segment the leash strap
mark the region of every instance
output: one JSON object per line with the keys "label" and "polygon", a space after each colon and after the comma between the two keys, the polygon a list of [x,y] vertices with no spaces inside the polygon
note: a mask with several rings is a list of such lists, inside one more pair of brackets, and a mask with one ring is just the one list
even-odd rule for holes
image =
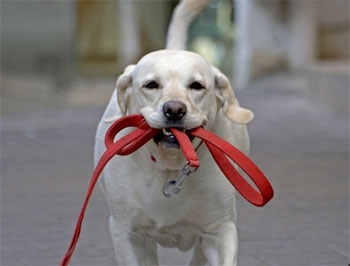
{"label": "leash strap", "polygon": [[[79,216],[77,221],[76,226],[69,248],[61,262],[60,265],[64,266],[68,264],[72,256],[78,241],[80,234],[83,220],[87,207],[89,201],[99,176],[109,160],[117,154],[120,155],[127,155],[138,149],[156,135],[159,131],[159,129],[152,129],[147,125],[142,116],[136,115],[133,115],[124,117],[114,123],[107,132],[105,138],[106,150],[100,159],[92,175],[85,199]],[[119,141],[114,142],[115,136],[123,129],[128,127],[136,127],[138,128],[118,140]]]}
{"label": "leash strap", "polygon": [[193,148],[192,143],[188,137],[187,134],[182,131],[175,128],[170,128],[171,131],[175,136],[178,141],[180,148],[184,155],[187,161],[187,164],[192,167],[198,168],[200,166],[195,149]]}
{"label": "leash strap", "polygon": [[[205,143],[219,167],[231,183],[244,198],[254,205],[259,206],[264,206],[273,196],[273,191],[271,185],[265,176],[253,162],[241,152],[229,143],[218,137],[214,134],[202,128],[196,128],[186,133],[196,137],[202,139]],[[140,115],[129,115],[118,120],[109,128],[106,134],[105,139],[106,150],[100,159],[92,175],[81,211],[77,221],[75,230],[69,247],[60,264],[62,266],[68,265],[77,244],[81,231],[82,224],[89,201],[99,176],[110,159],[116,155],[128,155],[140,148],[157,134],[162,129],[156,129],[149,127],[144,118]],[[185,132],[175,128],[170,129],[175,136],[186,159],[189,166],[195,167],[199,167],[199,160],[190,140]],[[252,179],[258,190],[255,190],[238,172],[227,158],[228,157],[233,161]],[[136,127],[136,129],[115,141],[116,135],[123,129],[128,127]]]}

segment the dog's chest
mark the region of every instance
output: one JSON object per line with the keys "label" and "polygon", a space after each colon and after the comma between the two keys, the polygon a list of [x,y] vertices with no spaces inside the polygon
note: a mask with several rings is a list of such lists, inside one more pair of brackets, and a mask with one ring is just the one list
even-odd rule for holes
{"label": "dog's chest", "polygon": [[197,205],[194,195],[189,190],[190,182],[187,182],[179,193],[174,195],[170,198],[164,196],[163,191],[163,185],[170,180],[177,179],[181,174],[180,170],[175,172],[167,173],[162,172],[154,173],[152,175],[145,184],[141,192],[141,198],[140,202],[143,212],[156,224],[158,228],[171,225],[186,218],[192,211],[193,207]]}
{"label": "dog's chest", "polygon": [[170,198],[165,197],[162,191],[164,184],[171,179],[176,179],[181,172],[177,171],[178,172],[168,173],[160,172],[156,173],[149,179],[142,192],[142,198],[141,202],[142,206],[142,210],[147,217],[152,221],[152,226],[143,228],[136,230],[144,235],[150,237],[155,240],[162,246],[171,248],[176,247],[183,251],[189,250],[193,245],[196,233],[198,230],[188,219],[195,205],[196,205],[195,200],[188,191],[188,183],[183,187],[180,193]]}
{"label": "dog's chest", "polygon": [[140,209],[144,215],[155,223],[157,228],[173,225],[181,221],[189,221],[196,224],[200,223],[204,220],[212,218],[213,214],[226,209],[231,209],[232,199],[234,196],[233,189],[224,178],[218,177],[217,168],[213,167],[206,167],[208,164],[203,163],[203,166],[187,177],[180,191],[169,198],[164,196],[163,191],[164,185],[171,180],[176,180],[182,175],[181,171],[174,171],[170,172],[160,171],[153,171],[143,175],[143,185],[138,187],[136,192]]}
{"label": "dog's chest", "polygon": [[143,236],[147,236],[157,241],[157,243],[164,247],[171,248],[177,247],[182,251],[186,251],[192,248],[195,240],[195,236],[198,235],[198,230],[194,226],[187,222],[181,221],[174,225],[161,227],[161,228],[154,227],[140,228],[135,231]]}

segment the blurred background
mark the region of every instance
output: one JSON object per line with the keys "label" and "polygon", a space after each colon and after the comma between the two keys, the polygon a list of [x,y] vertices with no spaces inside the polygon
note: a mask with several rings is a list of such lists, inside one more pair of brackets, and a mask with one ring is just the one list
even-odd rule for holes
{"label": "blurred background", "polygon": [[[280,0],[239,1],[213,0],[192,25],[189,32],[188,49],[201,54],[211,63],[218,67],[231,79],[241,104],[255,111],[256,119],[249,127],[252,141],[252,158],[268,172],[277,193],[275,200],[263,210],[256,211],[238,198],[239,215],[242,249],[239,261],[241,265],[344,265],[349,262],[349,41],[350,24],[348,0],[316,0],[312,1]],[[67,245],[92,167],[94,131],[113,90],[118,76],[128,64],[136,63],[145,53],[164,48],[167,28],[172,12],[178,1],[128,1],[78,0],[16,1],[2,0],[0,4],[1,16],[1,206],[1,265],[56,265]],[[73,262],[82,265],[112,265],[114,257],[107,229],[108,209],[100,192],[97,188],[87,219],[87,230]],[[184,263],[166,251],[161,260],[163,264],[171,265]]]}
{"label": "blurred background", "polygon": [[[103,97],[105,91],[104,86],[93,86],[92,83],[111,78],[115,79],[128,64],[135,63],[144,53],[164,48],[167,28],[176,1],[87,1],[83,0],[71,1],[6,1],[1,1],[1,27],[2,111],[6,112],[21,108],[17,102],[32,108],[38,108],[51,93],[57,98],[56,106],[61,101],[95,101]],[[214,0],[192,26],[189,35],[188,46],[190,50],[200,53],[210,62],[218,67],[236,82],[238,88],[245,88],[252,79],[284,69],[330,74],[335,72],[348,74],[349,52],[349,1],[236,1]],[[76,99],[77,91],[85,99]],[[88,85],[83,82],[89,78]],[[322,93],[317,89],[316,94]]]}

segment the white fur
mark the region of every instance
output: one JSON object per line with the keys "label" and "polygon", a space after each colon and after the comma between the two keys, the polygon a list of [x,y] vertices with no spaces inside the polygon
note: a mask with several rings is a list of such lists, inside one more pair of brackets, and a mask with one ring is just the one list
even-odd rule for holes
{"label": "white fur", "polygon": [[[156,243],[166,247],[176,247],[184,251],[194,248],[193,257],[190,265],[236,265],[238,242],[236,228],[235,191],[215,163],[204,144],[197,152],[201,165],[197,171],[187,178],[180,193],[168,199],[162,193],[162,186],[169,180],[178,178],[181,174],[181,169],[185,162],[181,150],[174,148],[165,148],[151,140],[140,149],[126,157],[116,156],[109,162],[100,178],[100,184],[105,195],[111,212],[110,221],[110,228],[118,265],[158,265]],[[95,148],[95,164],[105,150],[104,137],[111,121],[131,113],[141,113],[152,127],[163,128],[167,126],[162,107],[166,101],[175,100],[183,102],[187,108],[187,112],[180,126],[188,130],[202,125],[248,154],[249,140],[245,124],[253,118],[252,112],[239,106],[227,79],[221,72],[213,67],[197,54],[185,51],[163,50],[146,55],[135,65],[127,67],[125,71],[118,79],[116,88],[97,129]],[[192,90],[189,85],[196,80],[205,86],[205,90]],[[159,88],[149,89],[144,86],[149,81],[157,81]],[[155,157],[156,163],[151,160],[151,155]],[[194,140],[195,146],[199,140]]]}

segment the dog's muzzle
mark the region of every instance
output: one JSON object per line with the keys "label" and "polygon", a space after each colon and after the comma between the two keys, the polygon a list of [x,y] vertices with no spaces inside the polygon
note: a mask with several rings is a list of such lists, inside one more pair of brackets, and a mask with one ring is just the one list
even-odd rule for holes
{"label": "dog's muzzle", "polygon": [[[162,129],[153,139],[156,144],[161,145],[162,148],[179,148],[179,144],[176,138],[170,130],[169,127],[175,127],[172,125],[181,125],[182,121],[185,116],[187,112],[187,107],[183,102],[175,100],[171,100],[164,103],[162,108],[163,114],[166,120],[166,122],[169,126]],[[177,128],[186,132],[181,126]],[[192,136],[188,135],[191,140],[194,140]]]}
{"label": "dog's muzzle", "polygon": [[[179,144],[176,138],[170,130],[169,128],[163,128],[153,139],[155,143],[159,145],[163,148],[180,148]],[[194,137],[187,134],[191,141],[195,138]],[[186,132],[183,128],[182,130],[186,133]]]}

